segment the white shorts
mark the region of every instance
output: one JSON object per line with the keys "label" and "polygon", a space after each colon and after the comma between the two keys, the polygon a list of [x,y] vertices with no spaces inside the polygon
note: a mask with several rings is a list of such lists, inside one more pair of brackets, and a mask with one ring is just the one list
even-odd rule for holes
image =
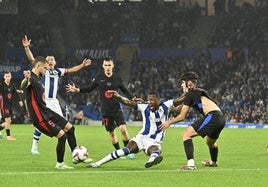
{"label": "white shorts", "polygon": [[56,99],[46,98],[46,106],[50,109],[63,117],[63,115],[58,99]]}
{"label": "white shorts", "polygon": [[139,151],[139,152],[143,150],[144,150],[145,154],[148,154],[148,152],[147,152],[149,147],[153,146],[157,146],[159,149],[160,151],[161,149],[161,147],[160,142],[156,141],[156,140],[144,135],[140,134],[137,135],[130,140],[137,142],[136,143],[138,147]]}

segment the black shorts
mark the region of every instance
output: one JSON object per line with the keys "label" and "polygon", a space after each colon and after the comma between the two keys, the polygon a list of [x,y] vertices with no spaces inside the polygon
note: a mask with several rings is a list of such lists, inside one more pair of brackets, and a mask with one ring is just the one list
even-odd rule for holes
{"label": "black shorts", "polygon": [[204,138],[206,136],[207,136],[212,139],[218,139],[219,136],[222,130],[225,126],[225,119],[221,111],[213,111],[209,113],[202,118],[198,120],[191,125],[200,136]]}
{"label": "black shorts", "polygon": [[33,123],[34,126],[41,132],[45,134],[50,137],[57,136],[61,129],[62,131],[68,122],[66,119],[56,113],[51,118],[46,121],[44,121],[37,123]]}
{"label": "black shorts", "polygon": [[12,110],[4,108],[2,109],[1,110],[2,119],[3,123],[5,120],[3,119],[8,118],[10,117],[11,119],[12,115]]}
{"label": "black shorts", "polygon": [[106,131],[110,132],[114,131],[115,128],[121,125],[126,124],[123,113],[120,109],[114,116],[103,116],[102,125],[104,125],[106,129]]}

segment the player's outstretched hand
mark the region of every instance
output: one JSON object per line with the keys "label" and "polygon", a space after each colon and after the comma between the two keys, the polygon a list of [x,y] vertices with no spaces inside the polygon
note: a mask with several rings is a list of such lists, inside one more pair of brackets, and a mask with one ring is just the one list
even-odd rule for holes
{"label": "player's outstretched hand", "polygon": [[67,84],[66,87],[66,91],[69,92],[79,92],[79,88],[76,87],[75,84],[71,85],[72,84]]}
{"label": "player's outstretched hand", "polygon": [[92,62],[91,59],[87,59],[85,58],[82,63],[84,67],[85,65],[85,67],[91,65]]}
{"label": "player's outstretched hand", "polygon": [[28,40],[27,36],[26,34],[22,40],[22,45],[25,47],[29,47],[31,42],[31,39]]}

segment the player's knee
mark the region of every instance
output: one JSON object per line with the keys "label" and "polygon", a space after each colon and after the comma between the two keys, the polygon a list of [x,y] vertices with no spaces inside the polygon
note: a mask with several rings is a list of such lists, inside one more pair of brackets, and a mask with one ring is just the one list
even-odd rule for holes
{"label": "player's knee", "polygon": [[75,130],[75,127],[73,126],[65,133],[68,134],[74,134]]}

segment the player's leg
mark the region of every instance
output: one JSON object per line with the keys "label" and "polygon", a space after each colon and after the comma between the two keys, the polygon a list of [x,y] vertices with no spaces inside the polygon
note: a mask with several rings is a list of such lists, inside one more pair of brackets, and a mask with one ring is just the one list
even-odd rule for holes
{"label": "player's leg", "polygon": [[70,123],[68,122],[64,128],[63,130],[64,130],[67,136],[68,145],[69,145],[71,152],[73,152],[73,151],[77,145],[76,137],[75,134],[75,130],[74,126]]}
{"label": "player's leg", "polygon": [[187,164],[184,166],[180,168],[183,170],[194,170],[196,169],[194,159],[194,147],[192,139],[192,137],[199,135],[197,133],[192,126],[188,126],[184,132],[183,131],[182,137],[183,141],[184,149],[186,156],[187,160]]}
{"label": "player's leg", "polygon": [[17,140],[15,138],[11,136],[10,128],[11,122],[12,122],[11,117],[6,117],[5,119],[5,123],[4,124],[6,132],[7,138],[7,140]]}
{"label": "player's leg", "polygon": [[[126,147],[128,143],[130,138],[129,139],[129,134],[127,130],[126,123],[124,119],[124,116],[122,112],[120,112],[122,111],[118,112],[117,117],[116,116],[115,121],[119,128],[121,133],[124,146]],[[135,158],[135,154],[129,154],[128,157],[129,159],[133,159]]]}
{"label": "player's leg", "polygon": [[206,143],[208,146],[211,159],[211,160],[202,161],[202,163],[204,166],[217,167],[217,163],[218,151],[218,147],[216,143],[216,140],[218,139],[211,139],[210,137],[206,136]]}
{"label": "player's leg", "polygon": [[148,168],[152,167],[152,166],[160,163],[163,159],[163,156],[162,158],[161,153],[162,153],[160,143],[156,142],[154,141],[156,140],[149,138],[145,137],[143,138],[142,139],[143,144],[145,147],[145,153],[150,156],[149,157],[148,161],[145,163],[145,167]]}
{"label": "player's leg", "polygon": [[0,139],[4,138],[3,137],[1,132],[4,128],[4,124],[1,124],[0,127]]}
{"label": "player's leg", "polygon": [[4,120],[2,117],[2,109],[0,113],[0,120],[1,118],[0,122],[1,120],[0,131],[0,139],[4,138],[3,137],[1,132],[4,128],[4,126],[3,121],[4,123],[3,119]]}
{"label": "player's leg", "polygon": [[31,152],[33,154],[40,154],[38,150],[38,145],[41,135],[41,133],[36,127],[33,133],[33,138]]}
{"label": "player's leg", "polygon": [[128,144],[129,140],[129,134],[126,127],[126,124],[121,124],[120,126],[119,124],[119,128],[122,136],[124,146],[126,146]]}
{"label": "player's leg", "polygon": [[94,163],[91,163],[87,166],[91,167],[95,167],[93,168],[99,167],[104,164],[108,162],[119,158],[127,155],[131,153],[137,153],[139,150],[137,145],[136,142],[132,141],[130,141],[128,145],[126,145],[128,146],[122,149],[116,150],[112,152],[100,160]]}
{"label": "player's leg", "polygon": [[62,130],[61,130],[56,137],[58,138],[58,142],[56,147],[57,161],[55,168],[58,169],[73,169],[73,167],[67,166],[64,162],[65,147],[66,141],[66,135],[64,131]]}
{"label": "player's leg", "polygon": [[118,138],[115,131],[116,126],[115,123],[112,118],[108,117],[104,117],[103,115],[102,125],[104,125],[107,132],[109,132],[109,137],[111,142],[116,150],[120,149],[120,147],[119,143]]}
{"label": "player's leg", "polygon": [[[63,130],[65,131],[68,144],[70,148],[71,152],[73,152],[73,151],[77,146],[77,142],[75,134],[75,128],[72,124],[68,122],[64,128]],[[92,159],[90,158],[88,158],[83,161],[83,163],[89,164],[88,163],[92,162]],[[77,164],[80,163],[80,162],[74,159],[72,160],[73,164]]]}
{"label": "player's leg", "polygon": [[221,112],[213,112],[209,113],[212,114],[212,117],[210,121],[206,126],[202,132],[201,136],[206,138],[206,143],[209,149],[210,157],[211,158],[210,160],[202,161],[203,166],[216,167],[218,166],[217,162],[218,154],[218,147],[216,143],[216,142],[219,137],[221,132],[225,126],[225,119],[222,114]]}

